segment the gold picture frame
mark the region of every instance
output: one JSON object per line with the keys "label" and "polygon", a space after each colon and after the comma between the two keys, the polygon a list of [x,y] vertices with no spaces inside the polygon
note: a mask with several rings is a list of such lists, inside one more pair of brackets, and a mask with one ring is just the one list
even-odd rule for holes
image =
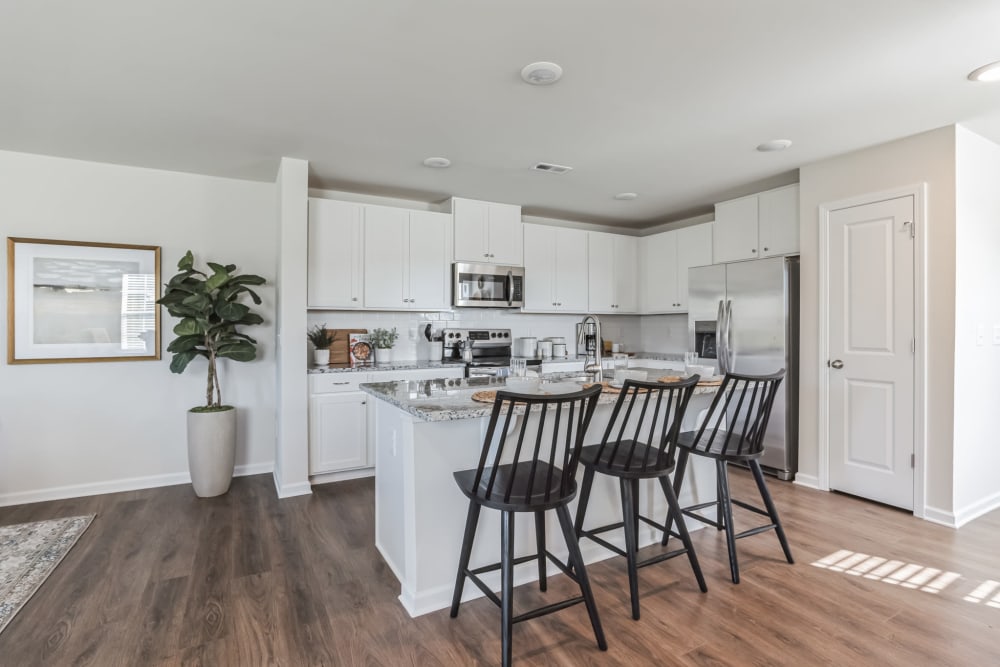
{"label": "gold picture frame", "polygon": [[7,362],[13,364],[160,360],[161,339],[160,308],[156,302],[160,296],[160,246],[152,246],[8,237],[8,303]]}

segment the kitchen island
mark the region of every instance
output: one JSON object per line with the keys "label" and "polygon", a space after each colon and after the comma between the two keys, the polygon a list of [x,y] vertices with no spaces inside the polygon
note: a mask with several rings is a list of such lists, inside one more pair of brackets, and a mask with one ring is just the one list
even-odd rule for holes
{"label": "kitchen island", "polygon": [[[400,602],[413,617],[450,606],[468,504],[451,475],[454,471],[476,468],[493,404],[472,401],[474,391],[505,388],[503,378],[474,378],[465,380],[439,380],[362,384],[361,389],[376,399],[375,416],[376,516],[376,546],[401,583]],[[585,525],[603,525],[622,520],[616,479],[598,475],[593,486]],[[692,458],[680,499],[683,506],[715,498],[715,471],[713,463]],[[481,516],[471,560],[473,566],[499,561],[500,513],[486,510]],[[641,513],[662,521],[666,515],[666,502],[655,480],[645,480],[640,491]],[[586,444],[598,443],[610,418],[617,394],[601,394],[586,439]],[[716,387],[698,387],[689,405],[684,428],[693,428],[715,394]],[[516,556],[535,553],[533,521],[517,521],[515,542]],[[582,382],[557,375],[541,379],[538,390],[556,393],[580,390]],[[549,551],[564,559],[567,550],[554,515],[547,525],[546,538]],[[580,545],[586,562],[596,562],[614,554],[587,539]],[[537,566],[530,563],[515,567],[515,586],[537,579]],[[658,541],[661,535],[645,524],[640,524],[639,545],[643,547]],[[495,591],[500,589],[499,571],[482,577]],[[465,586],[464,600],[483,595],[476,586]],[[612,532],[604,537],[623,548],[624,534]],[[649,370],[650,379],[664,374],[663,370]],[[692,521],[691,530],[702,525]],[[575,514],[575,499],[569,509]]]}

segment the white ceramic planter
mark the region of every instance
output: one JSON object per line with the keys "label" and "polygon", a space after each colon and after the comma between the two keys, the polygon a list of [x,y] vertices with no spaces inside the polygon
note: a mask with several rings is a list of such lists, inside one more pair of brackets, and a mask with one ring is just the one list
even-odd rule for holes
{"label": "white ceramic planter", "polygon": [[236,445],[236,408],[231,408],[216,412],[198,412],[188,411],[187,416],[187,439],[189,468],[195,493],[200,497],[206,498],[225,494],[228,490],[234,473]]}
{"label": "white ceramic planter", "polygon": [[317,349],[313,351],[313,361],[315,366],[325,366],[330,364],[330,349]]}
{"label": "white ceramic planter", "polygon": [[393,348],[376,348],[376,364],[382,365],[394,363],[394,352]]}

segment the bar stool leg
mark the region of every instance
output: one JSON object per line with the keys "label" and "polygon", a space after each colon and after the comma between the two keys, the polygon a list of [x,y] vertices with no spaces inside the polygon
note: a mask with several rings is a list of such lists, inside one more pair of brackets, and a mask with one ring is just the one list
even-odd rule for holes
{"label": "bar stool leg", "polygon": [[739,584],[739,573],[732,514],[732,508],[728,477],[728,462],[719,460],[717,464],[719,483],[720,500],[724,517],[726,537],[730,563],[731,575],[734,584]]}
{"label": "bar stool leg", "polygon": [[723,531],[728,524],[724,510],[723,488],[728,486],[728,477],[723,478],[728,474],[728,470],[725,464],[717,465],[717,489],[716,512],[716,523],[717,531]]}
{"label": "bar stool leg", "polygon": [[450,614],[451,619],[457,617],[472,549],[481,508],[480,504],[470,501],[460,558]]}
{"label": "bar stool leg", "polygon": [[635,519],[635,509],[632,479],[619,478],[624,529],[626,546],[625,547],[631,604],[631,612],[634,620],[640,620],[637,563],[637,535]]}
{"label": "bar stool leg", "polygon": [[584,474],[579,493],[579,498],[576,512],[574,528],[578,536],[582,533],[584,520],[595,475],[594,469],[590,467],[584,467]]}
{"label": "bar stool leg", "polygon": [[[678,453],[678,457],[674,472],[673,483],[673,490],[675,498],[679,497],[690,453],[684,449],[680,449]],[[665,521],[666,529],[660,544],[665,547],[667,545],[672,527],[673,518],[668,508],[668,514]],[[680,518],[681,514],[679,511],[678,515]]]}
{"label": "bar stool leg", "polygon": [[757,460],[751,460],[749,464],[762,498],[771,520],[775,525],[775,529],[785,556],[788,563],[793,564],[794,562],[784,531],[771,497],[765,483],[762,471]]}
{"label": "bar stool leg", "polygon": [[588,577],[570,515],[566,505],[559,505],[556,510],[569,553],[570,566],[576,575],[585,603],[599,648],[607,651],[607,644]]}
{"label": "bar stool leg", "polygon": [[509,511],[503,511],[501,521],[501,607],[502,625],[501,629],[502,649],[502,667],[509,667],[512,663],[513,595],[514,529],[514,513]]}
{"label": "bar stool leg", "polygon": [[677,523],[678,531],[687,552],[690,564],[695,575],[701,591],[707,593],[707,586],[692,542],[681,512],[680,505],[672,488],[665,477],[658,478],[668,504],[668,515]]}
{"label": "bar stool leg", "polygon": [[538,565],[539,585],[540,591],[545,592],[547,589],[546,559],[545,518],[545,511],[536,511],[535,516],[536,544],[538,553]]}

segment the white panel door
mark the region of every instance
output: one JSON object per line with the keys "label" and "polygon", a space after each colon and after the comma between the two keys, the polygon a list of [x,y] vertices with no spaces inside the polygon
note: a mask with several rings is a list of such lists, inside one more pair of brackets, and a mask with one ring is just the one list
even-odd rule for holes
{"label": "white panel door", "polygon": [[404,209],[376,206],[366,206],[364,225],[364,303],[366,308],[406,308],[408,304],[405,281],[408,276],[408,253],[407,236],[409,212]]}
{"label": "white panel door", "polygon": [[[523,226],[525,283],[524,311],[548,311],[557,309],[556,288],[556,264],[554,260],[556,249],[556,228],[543,225],[527,224]],[[586,243],[585,231],[583,236]]]}
{"label": "white panel door", "polygon": [[829,447],[831,488],[906,509],[913,509],[914,397],[914,360],[911,346],[914,334],[914,244],[911,236],[914,217],[914,199],[910,196],[832,211],[829,218]]}
{"label": "white panel door", "polygon": [[[555,259],[555,298],[558,311],[581,313],[586,312],[588,305],[588,243],[587,232],[580,230],[556,228]],[[526,246],[524,252],[529,252]]]}
{"label": "white panel door", "polygon": [[366,438],[367,430],[366,408],[367,394],[360,392],[345,392],[343,393],[317,394],[310,397],[309,414],[309,441],[310,453],[309,468],[310,474],[320,474],[369,466],[368,450]]}
{"label": "white panel door", "polygon": [[451,215],[433,212],[413,211],[409,213],[410,219],[408,232],[409,246],[408,307],[413,309],[434,310],[442,310],[450,308],[450,251],[449,238],[452,233]]}
{"label": "white panel door", "polygon": [[520,266],[523,262],[523,246],[521,210],[520,206],[504,204],[489,204],[488,244],[489,262],[504,265]]}
{"label": "white panel door", "polygon": [[715,207],[715,227],[713,237],[713,263],[722,263],[757,258],[758,228],[758,197],[755,195],[719,203]]}
{"label": "white panel door", "polygon": [[332,308],[343,309],[360,308],[362,304],[362,205],[353,203],[322,199],[309,198],[308,246],[308,292],[307,303],[310,308]]}
{"label": "white panel door", "polygon": [[615,249],[614,239],[616,235],[600,232],[588,232],[588,295],[589,311],[595,313],[615,313],[613,306],[615,302],[615,276],[614,271]]}
{"label": "white panel door", "polygon": [[642,275],[640,283],[640,305],[643,313],[660,313],[673,312],[678,308],[677,261],[677,231],[669,231],[641,238],[640,248],[640,264]]}
{"label": "white panel door", "polygon": [[690,267],[712,265],[713,239],[714,223],[706,223],[680,229],[675,232],[677,236],[677,312],[688,312],[688,271]]}

